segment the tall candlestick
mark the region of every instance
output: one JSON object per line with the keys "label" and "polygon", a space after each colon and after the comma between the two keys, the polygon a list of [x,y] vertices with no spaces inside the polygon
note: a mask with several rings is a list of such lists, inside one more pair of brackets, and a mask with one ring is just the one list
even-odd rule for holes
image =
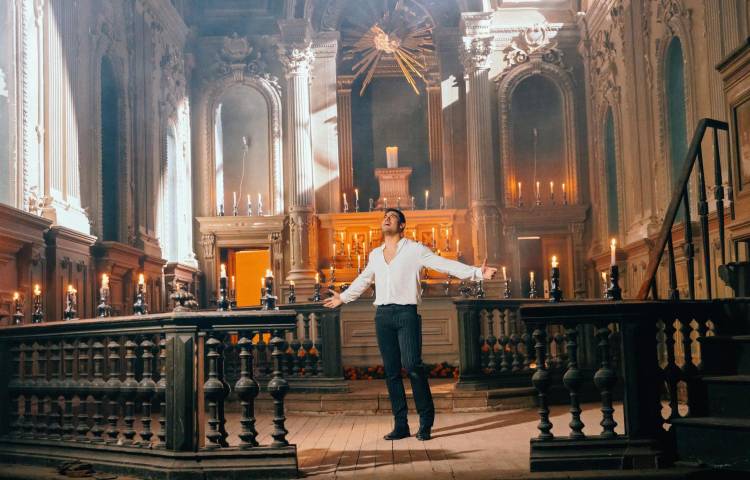
{"label": "tall candlestick", "polygon": [[252,210],[251,195],[249,194],[247,194],[247,214],[248,216],[252,216]]}
{"label": "tall candlestick", "polygon": [[554,203],[554,181],[550,181],[549,185],[550,185],[549,195],[550,197],[550,201],[553,205]]}
{"label": "tall candlestick", "polygon": [[563,200],[562,198],[563,204],[563,205],[567,205],[568,201],[567,200],[566,183],[563,182],[562,185],[562,192]]}
{"label": "tall candlestick", "polygon": [[535,280],[535,276],[533,271],[530,271],[530,281],[529,298],[533,298],[532,299],[537,297],[537,293]]}
{"label": "tall candlestick", "polygon": [[429,190],[425,190],[425,208],[426,210],[429,209]]}
{"label": "tall candlestick", "polygon": [[39,284],[35,284],[33,292],[34,292],[33,306],[32,319],[32,323],[39,323],[43,322],[44,318],[44,314],[42,308],[41,293],[41,289]]}
{"label": "tall candlestick", "polygon": [[537,205],[541,205],[540,185],[540,181],[536,181],[536,203]]}
{"label": "tall candlestick", "polygon": [[563,296],[563,292],[560,288],[560,270],[559,272],[557,257],[552,255],[551,266],[552,266],[551,273],[549,296],[550,296],[550,301],[554,302],[558,302],[562,301]]}
{"label": "tall candlestick", "polygon": [[233,215],[236,216],[237,216],[238,212],[237,201],[237,191],[233,192]]}
{"label": "tall candlestick", "polygon": [[263,212],[262,196],[260,192],[258,194],[257,211],[259,216],[262,216]]}
{"label": "tall candlestick", "polygon": [[358,212],[359,210],[359,194],[358,189],[355,188],[355,212]]}
{"label": "tall candlestick", "polygon": [[612,238],[610,244],[610,265],[616,265],[616,239]]}
{"label": "tall candlestick", "polygon": [[317,273],[315,275],[315,284],[319,284],[320,282],[320,275],[321,274]]}
{"label": "tall candlestick", "polygon": [[523,205],[522,194],[522,182],[519,181],[517,184],[517,202],[519,207]]}

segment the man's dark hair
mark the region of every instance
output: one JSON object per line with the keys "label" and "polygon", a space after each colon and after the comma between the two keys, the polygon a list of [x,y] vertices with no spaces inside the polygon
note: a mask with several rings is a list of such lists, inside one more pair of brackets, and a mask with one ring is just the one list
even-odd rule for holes
{"label": "man's dark hair", "polygon": [[404,214],[400,209],[394,208],[386,208],[384,212],[384,217],[389,212],[394,212],[398,215],[399,219],[399,224],[406,224],[406,218]]}

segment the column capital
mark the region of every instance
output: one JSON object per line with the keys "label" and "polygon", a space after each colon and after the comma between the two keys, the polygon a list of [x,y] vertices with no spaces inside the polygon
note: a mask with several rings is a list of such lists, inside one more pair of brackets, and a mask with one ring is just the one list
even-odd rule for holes
{"label": "column capital", "polygon": [[337,85],[337,93],[342,94],[351,94],[352,87],[355,76],[351,75],[338,75],[336,79]]}
{"label": "column capital", "polygon": [[493,36],[485,37],[462,37],[462,43],[459,56],[465,72],[468,73],[475,70],[490,69],[489,57],[492,51]]}
{"label": "column capital", "polygon": [[280,46],[279,57],[281,62],[284,67],[285,71],[287,77],[296,76],[304,76],[309,75],[314,57],[314,52],[310,41],[305,43],[300,43],[284,45]]}

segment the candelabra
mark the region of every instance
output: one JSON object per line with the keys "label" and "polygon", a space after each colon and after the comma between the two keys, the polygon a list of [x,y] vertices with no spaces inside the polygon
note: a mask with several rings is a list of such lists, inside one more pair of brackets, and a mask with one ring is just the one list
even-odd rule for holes
{"label": "candelabra", "polygon": [[108,303],[109,291],[103,287],[100,290],[100,302],[97,308],[97,315],[100,317],[107,317],[111,316],[111,305]]}
{"label": "candelabra", "polygon": [[471,290],[468,286],[466,282],[463,280],[461,280],[458,291],[459,295],[463,297],[467,297],[471,294]]}
{"label": "candelabra", "polygon": [[175,290],[170,294],[170,298],[174,303],[173,311],[176,312],[190,311],[197,310],[198,304],[195,300],[194,295],[188,291],[187,291],[185,283],[175,281]]}
{"label": "candelabra", "polygon": [[76,305],[76,295],[74,291],[68,290],[66,298],[66,307],[63,313],[63,320],[71,320],[77,317]]}
{"label": "candelabra", "polygon": [[444,283],[444,292],[445,296],[450,296],[450,291],[452,276],[449,275],[447,279]]}
{"label": "candelabra", "polygon": [[148,306],[145,300],[145,295],[144,288],[143,284],[139,283],[137,289],[134,305],[133,303],[133,311],[135,315],[143,315],[148,314],[147,306]]}
{"label": "candelabra", "polygon": [[[335,269],[332,268],[330,271],[330,275],[328,287],[328,290],[331,291],[335,290],[335,280],[336,282],[335,275]],[[329,292],[329,296],[332,296],[332,293]]]}
{"label": "candelabra", "polygon": [[531,279],[530,282],[529,298],[532,299],[538,298],[537,297],[536,283],[534,279]]}
{"label": "candelabra", "polygon": [[348,213],[349,209],[348,202],[344,201],[343,206],[343,213]]}
{"label": "candelabra", "polygon": [[512,295],[510,287],[511,281],[510,277],[509,278],[505,280],[505,288],[503,294],[504,298],[509,299]]}
{"label": "candelabra", "polygon": [[622,300],[622,294],[621,289],[619,285],[619,269],[617,265],[611,265],[610,272],[610,277],[609,288],[607,289],[606,298],[609,300],[618,301]]}
{"label": "candelabra", "polygon": [[608,280],[607,275],[605,272],[601,272],[601,282],[602,294],[602,298],[607,299],[608,297]]}
{"label": "candelabra", "polygon": [[35,293],[33,302],[32,323],[42,323],[44,320],[44,313],[42,307],[41,294]]}
{"label": "candelabra", "polygon": [[314,285],[314,291],[313,295],[309,300],[313,302],[319,302],[322,300],[321,295],[321,285],[318,281]]}
{"label": "candelabra", "polygon": [[296,303],[296,299],[295,284],[292,282],[290,282],[288,295],[287,298],[287,303],[291,304]]}
{"label": "candelabra", "polygon": [[13,325],[22,325],[23,323],[24,315],[22,311],[22,302],[19,294],[14,295],[15,305],[15,312],[12,316],[13,319],[12,322]]}
{"label": "candelabra", "polygon": [[273,295],[273,277],[269,275],[265,277],[265,294],[263,297],[263,310],[277,310],[278,308],[276,305],[278,296]]}
{"label": "candelabra", "polygon": [[479,280],[481,281],[477,282],[475,287],[474,292],[476,298],[481,299],[485,298],[485,291],[483,287],[483,280]]}
{"label": "candelabra", "polygon": [[227,295],[227,280],[226,276],[221,276],[220,278],[219,295],[217,301],[217,311],[227,311],[231,309],[231,303]]}
{"label": "candelabra", "polygon": [[551,269],[550,296],[550,302],[558,302],[562,301],[563,296],[563,292],[560,288],[560,276],[559,267],[555,266]]}

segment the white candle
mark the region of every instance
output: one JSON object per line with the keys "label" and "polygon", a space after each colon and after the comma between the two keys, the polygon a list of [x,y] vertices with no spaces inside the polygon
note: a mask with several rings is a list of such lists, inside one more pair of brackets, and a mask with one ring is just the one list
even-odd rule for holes
{"label": "white candle", "polygon": [[387,146],[386,148],[387,164],[387,168],[398,168],[398,146]]}
{"label": "white candle", "polygon": [[220,265],[220,278],[225,278],[227,277],[226,268],[225,264],[223,263],[221,264]]}
{"label": "white candle", "polygon": [[556,268],[558,267],[558,263],[557,258],[556,256],[552,256],[551,264],[552,268]]}
{"label": "white candle", "polygon": [[268,278],[274,278],[273,273],[271,269],[267,269],[266,272],[265,276]]}
{"label": "white candle", "polygon": [[102,288],[104,288],[108,289],[109,287],[109,276],[105,273],[103,274],[102,275]]}
{"label": "white candle", "polygon": [[34,295],[36,296],[40,296],[41,294],[41,290],[39,284],[35,284],[34,287]]}
{"label": "white candle", "polygon": [[289,284],[292,289],[294,289],[295,285],[295,283],[292,279],[291,281],[290,279]]}
{"label": "white candle", "polygon": [[517,186],[518,190],[518,198],[521,199],[522,197],[522,182],[519,181]]}
{"label": "white candle", "polygon": [[235,275],[232,275],[231,278],[231,289],[234,290],[235,288]]}
{"label": "white candle", "polygon": [[538,180],[536,183],[536,196],[538,200],[540,197],[540,183]]}
{"label": "white candle", "polygon": [[458,239],[456,239],[456,251],[459,252],[460,250],[460,240]]}
{"label": "white candle", "polygon": [[357,258],[357,265],[358,271],[361,267],[361,258],[359,257],[361,257],[358,253]]}
{"label": "white candle", "polygon": [[320,283],[320,278],[319,273],[316,273],[315,276],[315,283],[318,284]]}
{"label": "white candle", "polygon": [[17,302],[20,296],[19,292],[14,292],[13,297],[13,301],[15,301]]}
{"label": "white candle", "polygon": [[347,244],[347,253],[350,258],[351,256],[351,243]]}
{"label": "white candle", "polygon": [[611,263],[610,263],[613,267],[616,263],[616,239],[612,238],[610,244],[610,249],[611,259],[610,257]]}
{"label": "white candle", "polygon": [[262,198],[261,193],[258,193],[258,205],[257,209],[259,215],[260,214],[262,213]]}
{"label": "white candle", "polygon": [[530,271],[530,282],[533,283],[534,281],[535,275],[533,271]]}
{"label": "white candle", "polygon": [[262,275],[260,279],[261,284],[261,288],[262,290],[265,289],[266,285],[266,282],[264,277]]}
{"label": "white candle", "polygon": [[601,275],[602,280],[605,284],[607,281],[607,273],[603,271],[602,270]]}
{"label": "white candle", "polygon": [[145,283],[144,274],[140,273],[142,274],[139,274],[139,279],[138,284],[140,285],[144,285]]}
{"label": "white candle", "polygon": [[336,254],[336,242],[333,242],[332,245],[332,255],[335,256]]}
{"label": "white candle", "polygon": [[425,190],[425,209],[429,209],[429,190]]}
{"label": "white candle", "polygon": [[233,191],[233,208],[235,208],[236,210],[237,204],[237,192],[235,191]]}
{"label": "white candle", "polygon": [[507,274],[506,267],[504,266],[502,266],[502,270],[503,278],[504,281],[507,281]]}
{"label": "white candle", "polygon": [[554,194],[554,181],[550,181],[550,196],[553,196]]}
{"label": "white candle", "polygon": [[346,193],[343,193],[343,202],[346,207],[348,205],[347,196],[346,198]]}
{"label": "white candle", "polygon": [[355,187],[355,199],[358,203],[359,199],[358,189],[356,189]]}

